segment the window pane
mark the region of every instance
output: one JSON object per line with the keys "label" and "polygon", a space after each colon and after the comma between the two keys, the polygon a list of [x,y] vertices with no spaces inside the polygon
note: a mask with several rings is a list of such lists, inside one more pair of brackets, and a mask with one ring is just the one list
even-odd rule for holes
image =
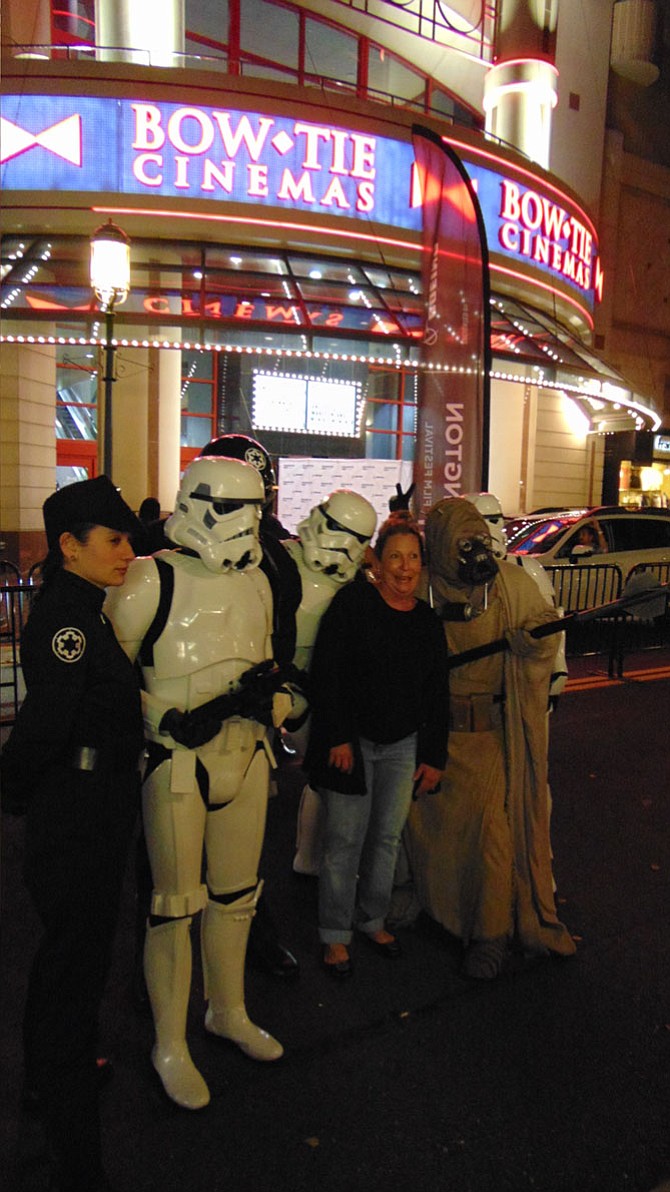
{"label": "window pane", "polygon": [[[241,5],[241,50],[268,58],[278,64],[298,70],[299,24],[298,14],[261,0],[246,0]],[[246,65],[243,72],[246,76],[249,72]]]}
{"label": "window pane", "polygon": [[212,410],[212,386],[190,380],[182,385],[182,413],[197,413],[211,416]]}
{"label": "window pane", "polygon": [[401,458],[404,460],[413,461],[415,454],[415,439],[410,437],[404,436],[402,440],[402,445]]}
{"label": "window pane", "polygon": [[368,408],[368,424],[378,430],[387,429],[395,431],[397,427],[397,411],[398,407],[394,404],[380,403],[369,403]]}
{"label": "window pane", "polygon": [[70,484],[81,481],[86,480],[90,478],[88,470],[82,466],[66,466],[56,466],[56,483],[58,488],[62,488]]}
{"label": "window pane", "polygon": [[97,375],[95,350],[87,346],[58,345],[56,354],[57,362],[56,385],[56,437],[62,439],[94,441],[97,437]]}
{"label": "window pane", "polygon": [[256,78],[271,79],[282,82],[294,82],[297,71],[293,73],[289,68],[283,69],[262,63],[244,61],[242,72],[245,78],[252,77]]}
{"label": "window pane", "polygon": [[365,437],[366,441],[366,458],[379,459],[391,459],[395,458],[395,436],[391,435],[377,434],[367,432]]}
{"label": "window pane", "polygon": [[365,285],[365,276],[359,266],[355,263],[332,261],[326,258],[313,257],[315,258],[288,255],[288,261],[292,272],[298,278],[309,278],[315,281],[325,280],[334,282],[339,281],[346,284]]}
{"label": "window pane", "polygon": [[248,252],[240,248],[223,248],[207,245],[206,250],[205,264],[207,269],[214,268],[242,273],[243,272],[281,275],[287,272],[285,263],[280,257]]}
{"label": "window pane", "polygon": [[416,423],[417,419],[415,406],[402,406],[402,429],[405,434],[416,434]]}
{"label": "window pane", "polygon": [[318,22],[308,19],[306,23],[306,43],[305,66],[306,72],[329,78],[334,78],[355,86],[357,77],[357,38]]}
{"label": "window pane", "polygon": [[599,519],[604,532],[613,541],[613,551],[632,551],[636,550],[667,549],[669,542],[669,529],[667,521],[660,518],[656,521],[652,518],[625,518]]}
{"label": "window pane", "polygon": [[451,96],[435,87],[432,88],[430,103],[431,111],[437,112],[443,115],[454,117],[456,106]]}
{"label": "window pane", "polygon": [[382,48],[371,46],[369,60],[369,91],[378,93],[416,104],[423,108],[425,97],[425,78],[403,65]]}
{"label": "window pane", "polygon": [[212,424],[210,420],[205,418],[199,418],[182,415],[181,422],[181,447],[202,447],[206,445],[212,437]]}
{"label": "window pane", "polygon": [[217,0],[217,4],[212,4],[210,0],[186,0],[185,7],[185,24],[188,32],[200,34],[223,44],[227,44],[229,20],[228,10],[228,0]]}
{"label": "window pane", "polygon": [[213,377],[213,355],[209,352],[196,352],[185,350],[182,353],[182,373],[185,378],[197,380],[207,380],[211,381]]}
{"label": "window pane", "polygon": [[[56,437],[60,439],[81,439],[92,441],[97,438],[97,412],[95,408],[91,408],[68,404],[57,406],[56,417]],[[63,395],[59,391],[59,396],[61,400]]]}

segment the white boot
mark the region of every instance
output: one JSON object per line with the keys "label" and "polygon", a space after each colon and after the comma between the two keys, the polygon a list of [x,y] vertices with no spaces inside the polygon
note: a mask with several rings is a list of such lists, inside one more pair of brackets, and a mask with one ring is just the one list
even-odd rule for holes
{"label": "white boot", "polygon": [[324,819],[325,819],[323,802],[320,795],[307,783],[302,791],[297,820],[296,852],[293,863],[293,870],[301,875],[315,876],[319,875],[323,846]]}
{"label": "white boot", "polygon": [[265,1031],[253,1024],[247,1016],[244,1000],[244,972],[246,948],[251,921],[260,890],[233,905],[209,901],[203,913],[201,931],[205,995],[210,999],[205,1018],[205,1028],[208,1032],[228,1039],[237,1044],[244,1053],[256,1060],[271,1061],[279,1059],[283,1053],[282,1045]]}
{"label": "white boot", "polygon": [[162,1082],[166,1093],[177,1104],[188,1109],[198,1109],[208,1105],[210,1098],[209,1089],[192,1061],[185,1037],[187,1013],[191,986],[192,953],[189,929],[191,918],[184,918],[147,928],[144,953],[145,976],[154,1019],[156,1039],[152,1054],[152,1063]]}

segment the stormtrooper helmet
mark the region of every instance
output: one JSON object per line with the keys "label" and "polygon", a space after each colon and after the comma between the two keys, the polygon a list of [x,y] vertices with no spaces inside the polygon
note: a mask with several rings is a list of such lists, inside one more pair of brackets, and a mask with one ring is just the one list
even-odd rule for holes
{"label": "stormtrooper helmet", "polygon": [[263,557],[259,538],[259,525],[264,498],[263,481],[257,469],[250,464],[235,459],[202,456],[194,460],[185,470],[177,497],[175,511],[165,524],[165,531],[170,540],[198,555],[209,571],[224,572],[232,569],[243,571],[257,567]]}
{"label": "stormtrooper helmet", "polygon": [[253,466],[259,473],[263,481],[265,494],[264,501],[264,506],[269,509],[273,503],[277,485],[274,469],[270,455],[262,444],[248,435],[239,433],[228,433],[211,440],[202,451],[202,456],[220,456],[233,459],[239,459]]}
{"label": "stormtrooper helmet", "polygon": [[507,553],[507,538],[504,523],[504,516],[499,499],[493,494],[489,492],[479,492],[481,493],[464,494],[464,498],[474,505],[487,523],[490,532],[492,543],[492,551],[496,558],[505,560]]}
{"label": "stormtrooper helmet", "polygon": [[354,577],[376,528],[376,513],[372,505],[362,496],[349,490],[335,490],[319,505],[314,507],[309,514],[298,526],[298,534],[302,545],[305,564],[311,570],[328,575],[339,583],[349,582]]}

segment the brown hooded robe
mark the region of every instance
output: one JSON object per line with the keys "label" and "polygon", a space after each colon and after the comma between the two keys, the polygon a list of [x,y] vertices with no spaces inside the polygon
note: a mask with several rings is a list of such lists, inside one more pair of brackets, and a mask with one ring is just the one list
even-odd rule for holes
{"label": "brown hooded robe", "polygon": [[[505,636],[512,648],[450,670],[451,696],[454,704],[473,698],[490,709],[491,725],[483,731],[458,731],[452,722],[447,769],[439,791],[414,802],[406,829],[405,842],[420,906],[465,944],[507,935],[515,938],[525,952],[572,954],[576,945],[556,914],[552,881],[547,774],[547,701],[555,644],[553,638],[535,639],[522,632],[558,616],[546,604],[535,582],[520,568],[504,562],[488,589],[486,610],[470,621],[444,621],[444,629],[451,656]],[[486,523],[471,503],[460,498],[440,501],[427,515],[426,535],[432,596],[438,614],[446,602],[479,602],[484,590],[468,587],[458,576],[458,539],[489,534]]]}

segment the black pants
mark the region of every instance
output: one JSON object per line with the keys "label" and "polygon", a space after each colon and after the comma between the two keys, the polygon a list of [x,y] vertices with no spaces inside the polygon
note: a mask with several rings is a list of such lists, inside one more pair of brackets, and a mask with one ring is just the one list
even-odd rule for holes
{"label": "black pants", "polygon": [[48,1137],[61,1186],[71,1192],[90,1189],[102,1171],[95,1065],[98,1037],[98,1015],[110,963],[128,849],[139,805],[139,777],[135,772],[115,774],[53,768],[35,793],[27,810],[25,880],[44,930],[31,970],[24,1019],[24,1050],[27,1082],[36,1089],[43,1104]]}

